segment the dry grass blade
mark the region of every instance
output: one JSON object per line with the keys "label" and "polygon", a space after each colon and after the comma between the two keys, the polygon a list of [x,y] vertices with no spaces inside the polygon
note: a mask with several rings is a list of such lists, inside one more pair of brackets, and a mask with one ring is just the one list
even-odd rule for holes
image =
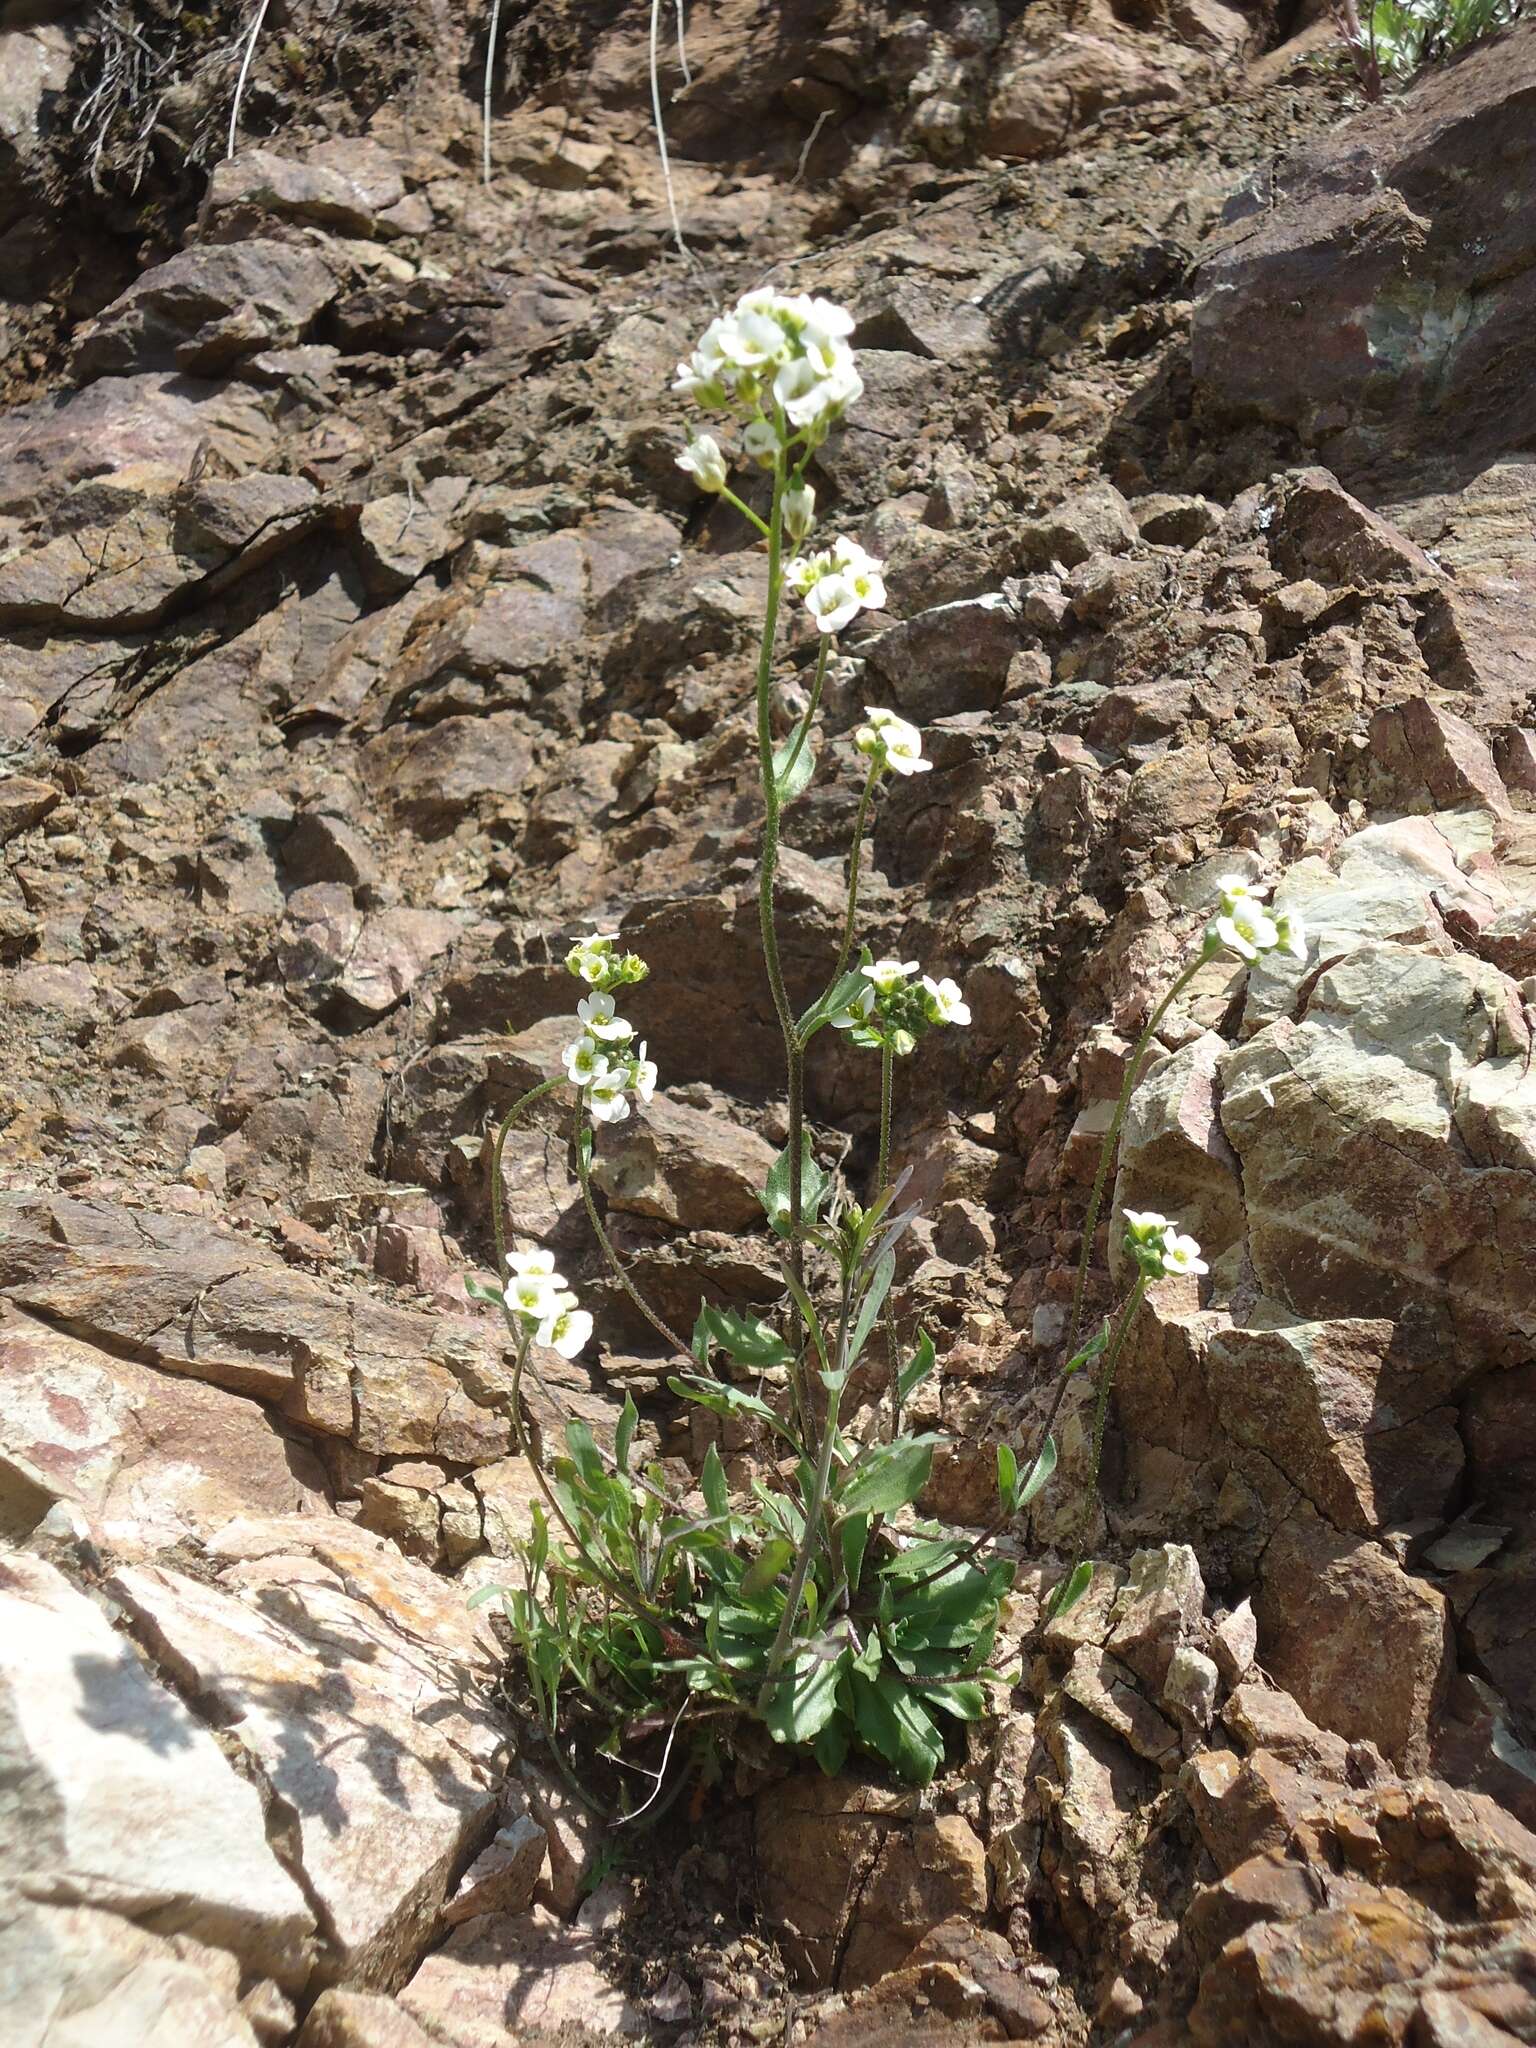
{"label": "dry grass blade", "polygon": [[244,51],[231,109],[226,154],[226,159],[233,156],[236,148],[240,110],[255,50],[266,15],[270,0],[259,0]]}

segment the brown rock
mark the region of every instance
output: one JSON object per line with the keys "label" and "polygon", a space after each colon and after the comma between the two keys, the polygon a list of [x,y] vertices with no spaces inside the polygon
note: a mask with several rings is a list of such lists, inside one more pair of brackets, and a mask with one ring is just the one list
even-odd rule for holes
{"label": "brown rock", "polygon": [[457,2048],[505,2048],[508,2016],[515,2014],[519,2028],[553,2033],[568,2025],[598,2036],[631,2036],[645,2031],[645,2017],[602,1972],[594,1937],[581,1926],[567,1926],[540,1906],[525,1915],[485,1915],[454,1929],[446,1943],[423,1962],[401,1994],[401,2004],[437,2040],[451,2040]]}
{"label": "brown rock", "polygon": [[1448,1616],[1444,1596],[1406,1572],[1378,1545],[1342,1534],[1305,1509],[1281,1526],[1266,1553],[1263,1587],[1255,1603],[1263,1663],[1314,1717],[1349,1739],[1367,1738],[1403,1768],[1418,1769],[1427,1759],[1431,1720],[1448,1684],[1452,1665]]}

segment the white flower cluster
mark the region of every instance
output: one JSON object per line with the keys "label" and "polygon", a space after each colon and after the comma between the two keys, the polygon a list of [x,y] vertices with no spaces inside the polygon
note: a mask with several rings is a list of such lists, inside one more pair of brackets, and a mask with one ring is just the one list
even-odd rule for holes
{"label": "white flower cluster", "polygon": [[569,1290],[563,1277],[555,1271],[550,1254],[540,1251],[512,1254],[508,1260],[508,1274],[502,1297],[507,1311],[524,1325],[538,1344],[551,1348],[570,1359],[582,1349],[593,1331],[593,1317],[578,1306],[577,1295]]}
{"label": "white flower cluster", "polygon": [[[693,399],[707,410],[732,412],[745,421],[744,450],[753,459],[771,463],[789,442],[801,439],[809,450],[820,444],[844,410],[862,394],[863,387],[848,340],[855,322],[847,311],[826,298],[783,294],[765,287],[745,295],[730,312],[712,321],[689,358],[679,364],[672,390]],[[700,480],[705,489],[720,490],[724,484],[723,463],[719,482]],[[681,466],[700,474],[686,455]]]}
{"label": "white flower cluster", "polygon": [[854,737],[855,750],[874,761],[879,770],[888,769],[905,776],[931,771],[933,764],[922,757],[920,730],[888,709],[865,706],[867,723],[857,728]]}
{"label": "white flower cluster", "polygon": [[1219,879],[1221,902],[1219,913],[1207,929],[1205,943],[1209,955],[1224,948],[1251,962],[1278,949],[1297,959],[1305,959],[1307,942],[1302,918],[1292,913],[1280,912],[1271,915],[1263,901],[1270,893],[1268,885],[1254,884],[1234,875]]}
{"label": "white flower cluster", "polygon": [[917,979],[918,963],[883,958],[861,968],[864,985],[843,1010],[831,1017],[833,1027],[849,1031],[855,1044],[873,1048],[887,1047],[900,1056],[908,1055],[928,1029],[938,1025],[969,1025],[972,1015],[955,980],[924,975]]}
{"label": "white flower cluster", "polygon": [[1192,1236],[1180,1233],[1177,1224],[1157,1212],[1140,1212],[1127,1209],[1123,1212],[1126,1228],[1125,1244],[1147,1279],[1205,1275],[1210,1267],[1202,1259],[1200,1245]]}
{"label": "white flower cluster", "polygon": [[798,556],[788,563],[784,573],[785,587],[803,599],[820,632],[828,635],[840,632],[863,610],[882,609],[886,603],[882,560],[870,556],[858,543],[842,535],[827,549],[810,556]]}
{"label": "white flower cluster", "polygon": [[635,1047],[633,1027],[616,1013],[613,994],[597,990],[578,1004],[577,1018],[582,1030],[563,1055],[563,1064],[571,1081],[582,1090],[587,1109],[595,1122],[616,1123],[630,1116],[630,1091],[642,1104],[651,1102],[659,1070],[648,1058],[644,1040]]}

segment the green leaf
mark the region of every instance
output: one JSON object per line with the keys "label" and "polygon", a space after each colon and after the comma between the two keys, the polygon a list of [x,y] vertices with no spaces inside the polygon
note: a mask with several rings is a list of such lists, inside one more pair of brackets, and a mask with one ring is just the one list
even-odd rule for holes
{"label": "green leaf", "polygon": [[722,1517],[729,1515],[729,1486],[715,1444],[711,1442],[706,1452],[702,1467],[700,1485],[711,1516]]}
{"label": "green leaf", "polygon": [[506,1589],[499,1585],[485,1585],[469,1596],[465,1605],[470,1609],[476,1609],[496,1600],[506,1599]]}
{"label": "green leaf", "polygon": [[942,1439],[931,1432],[920,1436],[900,1438],[889,1444],[872,1446],[864,1453],[845,1480],[838,1494],[838,1505],[844,1513],[889,1514],[913,1500],[927,1482],[934,1448]]}
{"label": "green leaf", "polygon": [[773,775],[777,797],[781,804],[793,801],[804,789],[812,778],[815,765],[815,752],[809,735],[808,716],[798,722],[788,737],[775,751],[773,757]]}
{"label": "green leaf", "polygon": [[861,1739],[909,1782],[921,1785],[929,1784],[943,1756],[943,1741],[925,1709],[891,1672],[872,1682],[856,1672],[852,1677],[855,1724]]}
{"label": "green leaf", "polygon": [[895,1272],[895,1258],[893,1253],[886,1253],[879,1261],[864,1295],[848,1346],[847,1357],[850,1366],[857,1362],[888,1294]]}
{"label": "green leaf", "polygon": [[762,1597],[794,1559],[796,1546],[784,1537],[770,1537],[740,1581],[740,1593],[743,1600],[756,1601]]}
{"label": "green leaf", "polygon": [[774,1740],[788,1743],[811,1742],[837,1711],[838,1684],[846,1668],[846,1654],[829,1658],[820,1655],[816,1646],[807,1646],[778,1676],[763,1719]]}
{"label": "green leaf", "polygon": [[824,1774],[829,1777],[838,1777],[845,1767],[851,1742],[850,1724],[845,1714],[839,1712],[829,1719],[816,1737],[814,1748],[815,1759]]}
{"label": "green leaf", "polygon": [[936,1355],[932,1340],[925,1330],[919,1330],[917,1347],[911,1360],[901,1369],[898,1379],[899,1396],[903,1404],[934,1370]]}
{"label": "green leaf", "polygon": [[631,1395],[627,1394],[616,1429],[615,1442],[615,1461],[620,1471],[627,1474],[629,1469],[629,1458],[639,1420],[639,1413]]}
{"label": "green leaf", "polygon": [[669,1376],[668,1385],[672,1392],[717,1414],[746,1416],[779,1428],[778,1419],[768,1404],[759,1397],[723,1382],[698,1376]]}
{"label": "green leaf", "polygon": [[1014,1512],[1018,1512],[1029,1505],[1049,1481],[1055,1470],[1057,1462],[1057,1450],[1053,1437],[1047,1436],[1041,1450],[1019,1488],[1013,1503]]}
{"label": "green leaf", "polygon": [[1098,1357],[1104,1350],[1108,1339],[1110,1324],[1107,1317],[1099,1331],[1062,1368],[1062,1377],[1070,1377]]}
{"label": "green leaf", "polygon": [[503,1305],[504,1298],[502,1288],[498,1285],[485,1282],[473,1275],[467,1275],[463,1283],[466,1294],[472,1299],[499,1306]]}
{"label": "green leaf", "polygon": [[703,1304],[695,1321],[691,1337],[691,1349],[700,1366],[707,1369],[709,1362],[710,1328],[708,1320],[708,1304]]}
{"label": "green leaf", "polygon": [[584,1124],[577,1134],[577,1144],[578,1158],[583,1171],[590,1172],[593,1155],[594,1135],[590,1124]]}
{"label": "green leaf", "polygon": [[838,1531],[844,1568],[847,1575],[850,1592],[856,1592],[859,1586],[870,1527],[870,1516],[863,1514],[853,1514],[843,1520]]}
{"label": "green leaf", "polygon": [[760,1370],[773,1368],[788,1363],[793,1355],[789,1347],[770,1325],[755,1317],[743,1316],[731,1310],[705,1305],[699,1319],[705,1323],[711,1338],[739,1362]]}
{"label": "green leaf", "polygon": [[588,1426],[577,1420],[570,1420],[566,1426],[565,1435],[568,1452],[580,1478],[589,1486],[599,1484],[605,1476],[604,1461]]}
{"label": "green leaf", "polygon": [[1048,1610],[1049,1617],[1053,1619],[1065,1614],[1081,1598],[1091,1583],[1095,1568],[1092,1561],[1086,1560],[1078,1563],[1053,1595]]}
{"label": "green leaf", "polygon": [[1017,1460],[1012,1448],[1006,1442],[999,1442],[996,1453],[997,1463],[997,1479],[999,1498],[1004,1511],[1011,1514],[1015,1506],[1015,1491],[1018,1479]]}
{"label": "green leaf", "polygon": [[[789,1150],[787,1145],[776,1158],[758,1198],[776,1235],[789,1236],[791,1207]],[[832,1184],[832,1177],[823,1172],[812,1154],[810,1133],[802,1132],[801,1159],[801,1209],[803,1226],[815,1223]]]}
{"label": "green leaf", "polygon": [[986,1711],[986,1697],[983,1687],[974,1681],[967,1680],[945,1685],[919,1688],[919,1696],[929,1705],[935,1707],[961,1721],[972,1722],[982,1719]]}
{"label": "green leaf", "polygon": [[865,984],[864,967],[870,964],[872,956],[866,946],[860,950],[860,965],[849,970],[804,1012],[797,1024],[797,1033],[803,1042],[824,1026],[831,1017],[847,1007]]}

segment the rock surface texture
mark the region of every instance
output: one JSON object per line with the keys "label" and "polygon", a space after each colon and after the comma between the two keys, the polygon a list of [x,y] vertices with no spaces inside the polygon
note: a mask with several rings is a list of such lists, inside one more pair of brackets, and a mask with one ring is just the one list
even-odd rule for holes
{"label": "rock surface texture", "polygon": [[[247,11],[130,5],[0,14],[0,994],[0,2038],[21,2048],[497,2048],[511,2042],[1135,2043],[1135,2048],[1490,2048],[1536,2040],[1536,53],[1529,22],[1362,112],[1303,16],[1206,0],[918,8],[719,0],[660,61],[681,261],[652,126],[647,10],[544,0],[503,14],[481,181],[482,21],[435,1],[293,0],[257,39],[234,155],[222,160]],[[557,1065],[573,996],[563,952],[596,921],[651,962],[630,1010],[661,1070],[652,1112],[603,1134],[592,1179],[621,1257],[669,1322],[777,1293],[757,1188],[784,1139],[778,1028],[758,955],[752,656],[765,576],[747,521],[680,475],[673,367],[720,304],[768,275],[848,304],[867,392],[816,462],[819,509],[885,560],[890,606],[854,628],[826,680],[820,773],[790,814],[781,869],[784,972],[809,996],[837,957],[859,776],[848,738],[873,700],[920,722],[935,771],[888,791],[863,851],[870,944],[960,982],[974,1017],[903,1071],[892,1156],[925,1210],[904,1240],[893,1303],[940,1351],[923,1421],[950,1434],[923,1507],[977,1525],[991,1515],[997,1439],[1026,1440],[1053,1392],[1088,1186],[1132,1046],[1231,873],[1270,880],[1311,934],[1305,960],[1204,967],[1162,1022],[1128,1117],[1115,1200],[1173,1213],[1206,1247],[1208,1278],[1159,1284],[1136,1322],[1109,1411],[1103,1509],[1085,1507],[1093,1388],[1071,1383],[1057,1477],[1021,1527],[993,1706],[929,1793],[776,1768],[684,1798],[645,1850],[604,1832],[525,1735],[487,1608],[530,1513],[499,1327],[466,1284],[491,1264],[489,1124]],[[501,1191],[517,1243],[551,1248],[597,1315],[596,1339],[533,1397],[541,1427],[574,1412],[603,1437],[633,1393],[647,1450],[691,1485],[715,1424],[667,1394],[672,1362],[592,1249],[562,1112],[542,1101],[504,1149]],[[861,1189],[874,1165],[878,1070],[828,1031],[807,1079],[816,1157]],[[1079,1606],[1052,1621],[1043,1598],[1065,1558],[1100,1559]],[[816,658],[803,616],[783,636],[785,719]],[[720,1439],[736,1483],[768,1452],[733,1422]],[[1089,1308],[1108,1309],[1121,1256],[1103,1234]]]}

